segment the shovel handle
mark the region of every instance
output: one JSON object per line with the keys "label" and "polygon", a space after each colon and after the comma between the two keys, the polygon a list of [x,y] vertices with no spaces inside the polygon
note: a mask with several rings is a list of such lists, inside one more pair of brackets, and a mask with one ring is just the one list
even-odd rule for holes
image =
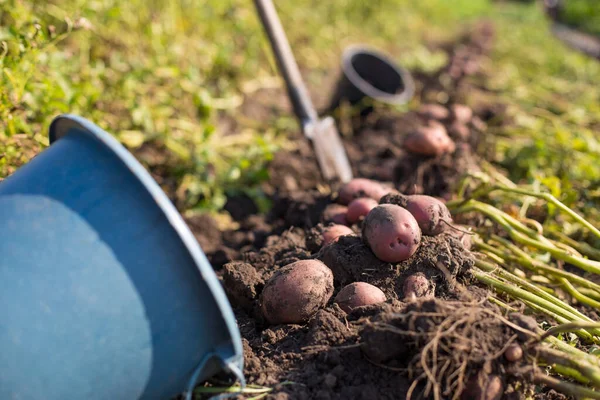
{"label": "shovel handle", "polygon": [[316,122],[318,117],[317,113],[311,100],[307,89],[304,83],[292,51],[272,0],[254,0],[255,5],[264,28],[267,34],[281,73],[285,81],[292,106],[296,115],[301,121],[303,125],[309,122]]}

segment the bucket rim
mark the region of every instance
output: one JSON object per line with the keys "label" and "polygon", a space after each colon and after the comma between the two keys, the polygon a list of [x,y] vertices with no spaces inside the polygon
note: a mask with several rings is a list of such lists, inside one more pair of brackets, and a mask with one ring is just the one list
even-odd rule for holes
{"label": "bucket rim", "polygon": [[[229,301],[210,263],[199,244],[180,214],[167,196],[150,174],[133,155],[113,136],[92,122],[80,116],[72,114],[61,114],[54,118],[49,127],[49,136],[50,146],[65,136],[73,129],[103,145],[108,151],[115,155],[132,174],[136,177],[164,215],[181,240],[193,261],[201,277],[206,283],[218,306],[227,329],[230,335],[234,354],[220,354],[225,365],[232,363],[243,366],[243,351],[240,332]],[[214,350],[217,351],[220,345]]]}
{"label": "bucket rim", "polygon": [[[365,95],[382,102],[395,105],[399,105],[407,103],[413,96],[415,88],[414,82],[409,71],[396,63],[386,54],[372,46],[357,44],[346,46],[342,54],[342,69],[344,74],[352,84],[362,91]],[[380,60],[386,64],[399,75],[403,83],[404,89],[401,93],[395,94],[391,94],[383,91],[370,84],[359,75],[352,65],[352,58],[356,55],[361,53],[370,55]]]}

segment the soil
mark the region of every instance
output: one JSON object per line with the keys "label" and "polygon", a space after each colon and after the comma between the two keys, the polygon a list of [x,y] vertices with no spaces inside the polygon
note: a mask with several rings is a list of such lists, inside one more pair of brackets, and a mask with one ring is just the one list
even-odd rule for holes
{"label": "soil", "polygon": [[[455,235],[446,232],[437,236],[424,236],[417,252],[407,260],[397,263],[387,263],[378,259],[360,237],[361,221],[352,227],[356,235],[343,237],[323,248],[321,233],[328,224],[324,217],[326,207],[335,203],[337,186],[329,190],[322,182],[313,151],[301,138],[294,151],[278,153],[270,165],[270,180],[262,187],[274,203],[268,215],[257,215],[257,208],[249,198],[229,198],[226,208],[239,224],[239,229],[221,232],[209,216],[196,216],[187,221],[219,276],[235,312],[243,340],[246,380],[250,383],[274,388],[266,399],[446,399],[462,392],[462,399],[520,399],[530,388],[515,378],[524,361],[509,362],[503,356],[506,346],[526,339],[511,327],[495,306],[488,302],[485,289],[477,286],[470,272],[473,262],[472,254]],[[428,119],[417,112],[400,113],[387,109],[376,109],[351,119],[353,134],[343,139],[355,176],[378,180],[405,194],[424,194],[450,199],[462,174],[476,169],[486,144],[485,133],[487,124],[501,118],[502,106],[494,105],[474,107],[474,117],[459,128],[453,115],[440,119],[457,145],[454,152],[435,157],[427,157],[407,153],[402,147],[403,138]],[[260,311],[260,296],[265,284],[277,270],[293,262],[306,259],[322,260],[333,272],[335,289],[330,301],[305,324],[268,325]],[[424,103],[444,91],[449,102],[443,107],[464,101],[469,79],[480,74],[479,64],[492,44],[493,30],[489,23],[481,23],[452,46],[446,45],[450,60],[447,66],[432,76],[414,74],[421,89],[416,93]],[[349,283],[361,281],[375,285],[385,293],[387,302],[358,308],[346,314],[333,300],[340,289]],[[413,274],[425,274],[428,287],[420,297],[404,297],[404,281]],[[559,399],[559,394],[549,391],[536,394],[536,399]],[[250,107],[253,113],[262,113],[255,107]]]}

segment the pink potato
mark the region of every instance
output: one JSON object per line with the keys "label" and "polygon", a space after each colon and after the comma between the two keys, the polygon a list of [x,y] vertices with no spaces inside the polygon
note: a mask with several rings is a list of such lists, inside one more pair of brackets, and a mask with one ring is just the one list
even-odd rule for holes
{"label": "pink potato", "polygon": [[352,311],[355,308],[368,305],[380,303],[386,301],[386,296],[379,288],[364,282],[356,282],[346,286],[340,290],[340,291],[333,301],[339,305],[341,309],[348,313]]}
{"label": "pink potato", "polygon": [[437,104],[424,104],[419,107],[417,113],[421,116],[427,118],[438,120],[444,120],[448,118],[450,113],[449,113],[448,109],[441,105]]}
{"label": "pink potato", "polygon": [[336,224],[346,225],[347,223],[346,217],[348,209],[347,207],[342,205],[336,204],[331,204],[326,207],[323,213],[323,218],[324,222],[332,222]]}
{"label": "pink potato", "polygon": [[423,195],[410,195],[406,197],[406,203],[404,206],[415,218],[423,234],[431,236],[437,235],[445,231],[448,225],[452,223],[452,218],[448,209],[444,203],[434,197]]}
{"label": "pink potato", "polygon": [[377,181],[363,178],[355,178],[340,188],[338,200],[340,204],[347,205],[355,199],[364,197],[373,199],[379,201],[380,198],[391,190],[385,187]]}
{"label": "pink potato", "polygon": [[504,384],[501,378],[497,375],[489,375],[480,370],[480,373],[473,375],[469,378],[461,395],[461,400],[500,400],[504,393]]}
{"label": "pink potato", "polygon": [[317,260],[301,260],[288,265],[277,271],[266,284],[261,295],[261,310],[266,320],[272,324],[299,324],[306,321],[328,302],[333,293],[333,273],[326,265]]}
{"label": "pink potato", "polygon": [[405,299],[410,300],[417,298],[426,297],[433,297],[434,291],[432,286],[426,276],[422,272],[418,272],[409,276],[404,280],[403,287],[403,293]]}
{"label": "pink potato", "polygon": [[421,231],[415,218],[405,209],[397,205],[391,204],[382,204],[372,209],[366,217],[363,223],[363,237],[377,258],[383,261],[393,263],[399,262],[407,259],[415,253],[419,246],[421,238]]}
{"label": "pink potato", "polygon": [[453,119],[458,122],[462,124],[466,124],[471,121],[473,116],[473,112],[471,108],[465,105],[461,104],[453,104],[451,107],[451,111]]}
{"label": "pink potato", "polygon": [[458,121],[454,121],[451,125],[449,129],[449,132],[452,137],[458,140],[462,140],[464,141],[468,140],[471,134],[470,129],[464,124]]}
{"label": "pink potato", "polygon": [[449,137],[445,128],[442,124],[435,122],[430,122],[427,126],[423,126],[419,128],[414,132],[406,136],[403,143],[404,148],[409,152],[426,156],[438,156],[447,153],[455,152],[455,145],[451,138]]}
{"label": "pink potato", "polygon": [[378,205],[378,201],[370,198],[359,198],[353,200],[348,206],[348,210],[346,216],[346,220],[351,224],[358,222],[361,218],[367,215],[372,209]]}
{"label": "pink potato", "polygon": [[515,362],[521,360],[523,356],[523,351],[520,345],[516,343],[513,343],[507,347],[505,351],[504,355],[507,360],[511,362]]}
{"label": "pink potato", "polygon": [[322,234],[323,240],[323,246],[327,245],[333,242],[337,241],[340,236],[353,235],[354,231],[348,227],[344,225],[339,225],[335,225],[329,226],[324,229]]}

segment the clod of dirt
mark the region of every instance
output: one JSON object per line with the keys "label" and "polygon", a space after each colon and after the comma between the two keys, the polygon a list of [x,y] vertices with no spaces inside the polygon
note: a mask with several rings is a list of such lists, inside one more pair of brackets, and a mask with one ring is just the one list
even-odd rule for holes
{"label": "clod of dirt", "polygon": [[284,232],[281,236],[277,235],[270,236],[266,239],[264,247],[259,252],[250,251],[243,254],[243,261],[252,265],[258,271],[263,274],[263,279],[268,279],[279,267],[290,264],[296,261],[310,258],[311,254],[306,248],[304,230],[293,229]]}
{"label": "clod of dirt", "polygon": [[453,153],[447,153],[437,158],[432,158],[415,154],[408,153],[399,159],[394,175],[394,180],[397,190],[406,194],[424,194],[449,199],[460,177],[469,170],[474,171],[478,170],[471,147],[465,143],[461,143],[456,145],[456,151]]}
{"label": "clod of dirt", "polygon": [[532,317],[520,314],[521,313],[510,313],[509,316],[510,321],[514,323],[523,329],[516,332],[518,338],[521,342],[525,342],[532,338],[539,331],[539,327],[536,320]]}
{"label": "clod of dirt", "polygon": [[344,343],[352,334],[351,330],[344,325],[333,313],[325,310],[319,310],[309,323],[309,329],[306,340],[306,345],[332,345]]}
{"label": "clod of dirt", "polygon": [[436,297],[448,298],[454,296],[453,291],[457,281],[467,283],[471,280],[469,272],[473,265],[472,256],[464,250],[461,244],[454,238],[441,235],[435,237],[423,236],[421,245],[415,254],[408,259],[396,264],[391,264],[379,260],[359,237],[344,236],[340,238],[337,242],[325,247],[317,254],[317,258],[324,262],[333,272],[336,285],[344,286],[352,282],[363,281],[371,284],[381,289],[389,299],[396,299],[403,293],[402,289],[405,278],[417,272],[422,272],[434,286]]}
{"label": "clod of dirt", "polygon": [[[489,303],[454,301],[443,302],[435,299],[410,302],[402,312],[385,315],[380,313],[361,331],[362,349],[369,358],[374,357],[381,363],[388,363],[394,360],[403,365],[409,360],[408,366],[410,375],[416,378],[414,384],[420,383],[424,384],[421,395],[426,398],[435,394],[436,398],[450,398],[459,393],[463,399],[499,400],[504,391],[504,383],[499,376],[506,376],[505,358],[497,356],[514,337],[515,332],[504,323],[498,310]],[[390,352],[381,352],[381,346],[387,348],[392,345]]]}
{"label": "clod of dirt", "polygon": [[252,265],[241,262],[234,262],[225,265],[223,268],[223,282],[225,290],[233,306],[237,306],[247,311],[251,311],[255,305],[255,300],[262,287],[264,282],[261,276]]}
{"label": "clod of dirt", "polygon": [[269,216],[269,220],[283,219],[286,226],[290,227],[309,228],[316,226],[321,221],[321,217],[325,209],[331,202],[330,196],[323,195],[314,189],[313,191],[307,191],[288,193],[277,197]]}
{"label": "clod of dirt", "polygon": [[469,227],[464,225],[456,224],[452,224],[448,228],[444,234],[454,237],[460,241],[463,246],[466,250],[470,250],[472,247],[472,238],[474,234],[471,232]]}

